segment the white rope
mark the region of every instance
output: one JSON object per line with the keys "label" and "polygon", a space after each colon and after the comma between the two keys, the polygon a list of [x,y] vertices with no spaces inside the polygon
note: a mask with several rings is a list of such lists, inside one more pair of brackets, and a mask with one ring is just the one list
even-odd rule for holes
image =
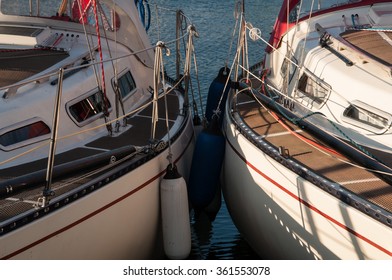
{"label": "white rope", "polygon": [[166,47],[165,46],[164,42],[159,42],[157,43],[155,51],[154,70],[154,75],[153,96],[153,102],[152,115],[151,138],[155,140],[156,125],[158,121],[158,94],[160,81],[160,71],[162,60],[162,49]]}
{"label": "white rope", "polygon": [[[170,93],[183,82],[185,77],[183,76],[176,81],[172,88],[168,90],[165,88],[163,94],[157,95],[155,100],[148,102],[141,106],[112,120],[108,120],[101,124],[93,127],[58,137],[57,140],[62,140],[79,135],[103,128],[138,112],[149,106],[154,102]],[[150,51],[156,48],[161,49],[153,46],[121,56],[115,58],[111,57],[101,61],[95,61],[93,56],[89,38],[84,21],[83,24],[83,28],[89,48],[90,56],[92,60],[88,65],[81,65],[71,66],[64,70],[64,74],[71,71],[88,67],[89,66],[93,66],[98,85],[96,65],[107,62],[112,62],[132,56],[136,56],[141,53]],[[49,80],[50,77],[58,75],[58,71],[54,71],[54,72],[46,74],[34,79],[29,79],[13,84],[12,88],[17,87],[15,88],[37,81]],[[41,144],[22,153],[0,162],[1,165],[8,163],[44,147],[48,145],[50,141],[43,141]],[[165,42],[165,47],[182,40],[188,36],[194,31],[188,30],[178,38]],[[0,87],[0,91],[10,89],[9,85],[4,87]],[[82,16],[80,0],[77,0],[79,5],[79,11]],[[190,55],[187,60],[187,67],[190,66]],[[196,57],[194,57],[196,72],[197,73]],[[157,110],[154,114],[154,119],[157,120]],[[191,50],[194,47],[192,42],[190,46]],[[164,78],[164,71],[162,68],[162,75]],[[184,17],[190,21],[189,18],[184,15]],[[186,73],[190,74],[189,69]],[[161,56],[162,63],[163,65],[162,54]]]}
{"label": "white rope", "polygon": [[[165,122],[167,131],[168,147],[168,154],[167,158],[171,166],[173,165],[173,157],[171,143],[170,129],[169,122],[169,118],[168,114],[169,108],[168,110],[167,95],[167,90],[165,86],[163,88],[164,92],[164,96],[165,112]],[[164,85],[166,84],[165,80],[164,69],[163,61],[162,59],[161,65],[162,81]]]}
{"label": "white rope", "polygon": [[239,14],[240,14],[239,12],[241,8],[240,4],[242,3],[239,1],[238,1],[235,7],[234,14],[235,20],[236,18],[235,24],[231,38],[230,44],[229,45],[229,49],[227,55],[226,61],[225,62],[225,66],[229,65],[228,64],[228,61],[231,54],[233,44],[235,36],[237,29],[238,23],[240,18]]}
{"label": "white rope", "polygon": [[[139,107],[118,118],[111,120],[110,122],[101,124],[94,127],[90,128],[84,130],[58,137],[57,140],[62,140],[79,135],[92,131],[105,127],[109,124],[111,124],[115,122],[123,119],[140,111],[141,111],[151,105],[153,101],[150,101]],[[46,146],[49,145],[50,140],[46,140],[39,145],[24,152],[1,162],[0,161],[0,165],[2,165],[15,160],[21,157],[33,152]],[[183,77],[175,84],[173,86],[170,90],[166,91],[166,93],[160,95],[158,98],[163,98],[166,94],[170,94],[175,88],[179,86],[179,84],[183,81]]]}
{"label": "white rope", "polygon": [[[201,115],[204,116],[204,107],[202,99],[201,90],[200,81],[198,73],[198,69],[196,57],[196,52],[194,46],[195,45],[192,45],[192,49],[194,65],[195,73],[196,78],[198,87],[198,93],[200,105],[201,111]],[[192,89],[192,96],[194,96],[193,91]]]}

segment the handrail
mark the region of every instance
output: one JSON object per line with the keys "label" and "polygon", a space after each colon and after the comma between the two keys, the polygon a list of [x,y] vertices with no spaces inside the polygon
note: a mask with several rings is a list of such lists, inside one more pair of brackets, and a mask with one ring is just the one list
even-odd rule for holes
{"label": "handrail", "polygon": [[[48,70],[51,71],[41,75],[33,76],[29,78],[5,87],[0,87],[0,94],[2,90],[5,95],[3,98],[11,97],[13,95],[7,95],[6,91],[11,91],[13,88],[13,93],[17,94],[18,89],[29,84],[38,84],[52,80],[52,84],[53,86],[57,84],[57,96],[61,95],[63,83],[63,79],[69,75],[87,67],[88,67],[106,62],[114,61],[129,57],[157,48],[157,46],[152,46],[147,48],[114,58],[109,58],[99,62],[92,60],[88,64],[72,65],[72,63],[67,62],[67,68],[61,68],[57,70]],[[38,146],[24,152],[23,154],[14,156],[1,162],[0,165],[13,161],[29,153],[45,147],[50,144],[47,180],[46,190],[48,190],[47,194],[50,194],[50,186],[53,169],[50,160],[55,153],[55,147],[57,142],[78,135],[102,128],[103,127],[114,123],[138,112],[149,106],[154,101],[150,101],[127,113],[114,119],[90,128],[60,136],[54,135],[58,122],[56,113],[54,114],[53,121],[52,136],[50,140],[44,141]],[[186,70],[187,74],[173,81],[172,89],[168,89],[163,93],[159,92],[157,98],[159,99],[172,92],[175,88],[179,88],[181,84],[190,71]],[[193,36],[196,32],[193,26],[187,29],[182,35],[165,43],[165,45],[175,44],[177,42],[182,40],[188,36]],[[187,63],[188,67],[191,63],[191,56],[190,54],[193,50],[193,44],[187,46],[189,54],[185,55],[189,58]],[[59,106],[58,102],[61,102],[61,96],[56,99],[57,106]],[[87,55],[85,54],[74,61],[74,63]],[[58,78],[51,80],[56,74]],[[162,75],[167,75],[163,71]]]}
{"label": "handrail", "polygon": [[[29,78],[13,84],[11,85],[0,87],[0,92],[4,90],[3,98],[7,98],[17,93],[17,90],[21,87],[33,83],[41,83],[48,80],[52,76],[58,75],[58,70],[53,71],[33,78]],[[114,58],[110,58],[103,60],[99,62],[94,62],[92,61],[88,64],[83,64],[66,68],[63,68],[64,73],[72,71],[76,71],[82,68],[87,68],[85,67],[97,65],[103,63],[110,62],[123,59],[132,56],[137,56],[138,54],[152,50],[156,48],[156,46],[153,46],[134,52]],[[187,36],[189,31],[179,38],[165,42],[165,45],[173,44],[180,40],[181,40]],[[80,59],[79,57],[75,62]]]}

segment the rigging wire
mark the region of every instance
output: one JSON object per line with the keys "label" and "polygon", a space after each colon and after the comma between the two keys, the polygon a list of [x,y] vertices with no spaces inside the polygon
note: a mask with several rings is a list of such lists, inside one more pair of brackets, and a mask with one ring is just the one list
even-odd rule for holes
{"label": "rigging wire", "polygon": [[[254,97],[254,100],[260,104],[268,113],[288,131],[293,135],[302,141],[324,154],[339,161],[357,168],[371,172],[386,175],[392,175],[392,172],[386,172],[378,170],[366,168],[366,167],[356,164],[350,161],[344,159],[344,156],[336,151],[325,146],[321,145],[314,141],[302,135],[296,131],[290,128],[273,112],[267,108],[265,106],[257,97],[253,91],[254,90],[244,89],[245,90],[249,90]],[[392,170],[391,168],[385,165],[387,168]]]}
{"label": "rigging wire", "polygon": [[[255,31],[253,37],[257,38],[270,47],[275,51],[283,56],[289,63],[290,64],[295,66],[298,70],[299,71],[305,71],[319,81],[319,77],[318,77],[302,65],[302,67],[301,65],[290,58],[285,54],[281,51],[273,46],[266,40],[258,34]],[[365,110],[364,110],[360,107],[357,106],[351,102],[344,96],[332,88],[330,90],[335,94],[337,95],[348,104],[354,107],[359,111],[364,114],[368,117],[372,119],[375,117],[370,114]],[[288,95],[283,92],[281,92],[285,97],[292,101],[296,102],[296,101],[293,97]],[[278,92],[280,92],[280,90],[274,89]],[[253,30],[248,28],[250,27],[246,27],[251,31]],[[302,51],[305,49],[303,46]]]}
{"label": "rigging wire", "polygon": [[104,114],[106,118],[108,115],[108,108],[106,92],[105,75],[103,59],[103,54],[101,40],[100,29],[98,15],[97,0],[89,0],[93,2],[93,9],[95,21],[95,25],[97,37],[98,49],[99,57],[100,61],[101,79],[101,88],[103,95],[104,101],[103,99],[104,110]]}
{"label": "rigging wire", "polygon": [[[111,49],[109,43],[108,37],[106,33],[106,27],[103,30],[105,34],[106,44],[109,55],[110,61],[111,62],[114,75],[114,83],[113,81],[114,86],[115,100],[116,100],[115,105],[115,110],[116,118],[119,118],[120,114],[120,107],[122,115],[125,115],[125,110],[123,101],[118,81],[118,60],[114,60]],[[115,57],[119,56],[118,55],[117,32],[117,27],[116,29],[118,19],[116,15],[116,2],[112,1],[113,4],[112,11],[114,11],[112,15],[113,19],[112,20],[114,26],[110,28],[114,33],[115,53]],[[119,132],[120,124],[118,120],[115,125],[115,133]],[[104,16],[103,8],[99,4],[100,10],[100,15]],[[126,126],[126,121],[123,117],[123,126]]]}
{"label": "rigging wire", "polygon": [[[274,89],[271,85],[266,83],[263,79],[261,79],[253,74],[253,73],[249,71],[249,67],[247,65],[243,66],[239,63],[239,59],[241,51],[246,52],[246,50],[242,45],[246,41],[238,39],[238,43],[237,52],[233,60],[233,66],[236,62],[237,66],[236,74],[241,68],[247,75],[251,74],[255,78],[263,85],[268,87],[279,93],[280,92],[278,89]],[[345,138],[349,140],[349,142],[353,144],[356,148],[367,156],[377,161],[386,167],[392,170],[392,168],[388,166],[365,149],[362,147],[347,135],[332,122],[331,120],[327,119],[331,125],[341,133]],[[286,119],[291,121],[295,124],[299,120],[307,118],[315,114],[321,115],[325,117],[321,112],[314,112],[297,119],[298,120],[292,119],[287,116],[282,112]],[[281,52],[272,46],[260,36],[257,32],[253,32],[252,36],[258,37],[267,44],[272,47],[274,51]],[[245,27],[251,31],[253,29],[250,24],[244,24]],[[291,61],[292,60],[285,55],[284,56],[287,60]],[[276,100],[272,97],[270,97],[274,104]],[[373,172],[378,172],[375,170],[371,170],[364,168]],[[300,66],[293,62],[298,68]],[[241,30],[239,37],[242,37]],[[385,172],[378,171],[380,174]],[[389,173],[385,173],[387,175],[392,175]],[[224,88],[226,89],[227,82]],[[243,60],[244,63],[248,62]],[[247,81],[249,76],[246,77]],[[313,6],[314,0],[313,0],[312,4]],[[280,108],[276,106],[278,110]],[[222,101],[220,99],[219,103]],[[242,30],[242,27],[239,28]],[[303,66],[300,67],[303,68]],[[317,148],[320,149],[320,147]]]}
{"label": "rigging wire", "polygon": [[[91,47],[92,37],[87,32],[86,25],[87,21],[82,20],[87,19],[86,14],[93,4],[91,0],[86,5],[82,11],[82,0],[75,0],[78,5],[77,9],[79,12],[81,22],[88,46],[90,57],[93,61],[89,64],[93,67],[98,86],[99,85],[98,72],[96,68],[98,64],[102,66],[104,62],[110,62],[114,65],[113,61],[132,56],[136,56],[141,53],[154,49],[157,46],[153,46],[118,57],[114,58],[110,52],[110,58],[103,59],[102,54],[100,61],[94,61],[93,48]],[[114,120],[107,120],[102,124],[86,129],[58,137],[57,140],[62,140],[89,132],[106,126],[107,127],[117,121],[122,120],[131,115],[135,114],[135,113],[144,109],[153,103],[153,101],[146,103],[131,111],[121,116],[116,117]],[[0,165],[10,162],[30,153],[40,149],[48,145],[50,141],[45,141],[27,151],[1,162]],[[190,28],[178,38],[169,41],[165,43],[165,47],[178,41],[184,40],[185,37],[191,33],[193,34],[196,30]],[[157,98],[164,97],[178,87],[184,81],[185,77],[180,77],[180,79],[176,80],[171,89],[164,91],[166,92]],[[75,65],[63,70],[64,73],[87,67],[85,65]],[[12,86],[21,86],[37,80],[37,79],[29,79],[16,83]],[[48,79],[52,76],[58,74],[57,71],[52,73],[46,74],[37,78],[40,79]],[[193,52],[193,58],[196,66],[196,56],[194,50],[193,42],[190,47]],[[98,11],[94,14],[97,24],[99,21],[97,20]],[[185,19],[190,22],[189,18],[184,13],[183,15]],[[190,65],[190,58],[192,57],[190,54],[187,64]],[[0,90],[9,88],[3,86]],[[170,12],[174,10],[166,9]],[[108,49],[110,49],[108,44],[107,42]],[[161,73],[164,73],[163,68]]]}
{"label": "rigging wire", "polygon": [[[357,143],[344,134],[350,142],[360,151],[370,158],[377,161],[388,169],[392,170],[392,168],[387,165],[367,151]],[[315,114],[321,115],[325,117],[325,116],[318,112],[309,114],[297,119],[293,119],[287,116],[280,110],[273,97],[270,97],[275,107],[283,117],[295,124],[299,121],[309,117]],[[337,158],[337,159],[356,167],[361,168],[367,170],[371,172],[387,175],[392,175],[392,173],[369,169],[351,162],[347,161]],[[326,149],[318,144],[317,145],[309,141],[304,141],[308,144],[319,150],[323,150],[325,154],[327,150],[329,152],[326,154],[331,154],[340,155],[335,152],[332,153],[330,149]],[[277,89],[274,89],[268,84],[267,84],[262,80],[251,72],[249,72],[252,76],[261,83],[265,83],[267,87],[271,88],[276,91],[279,92]],[[275,117],[260,101],[258,101],[271,115],[274,119]],[[244,71],[248,71],[246,68],[239,65]],[[327,120],[331,125],[335,125],[331,121],[327,119]],[[254,95],[253,89],[249,91]],[[254,100],[259,100],[256,96]],[[294,131],[289,133],[298,133]],[[303,140],[305,140],[301,137],[297,137]],[[330,135],[335,138],[337,136]],[[277,118],[276,120],[281,123]],[[345,132],[339,130],[343,133]]]}

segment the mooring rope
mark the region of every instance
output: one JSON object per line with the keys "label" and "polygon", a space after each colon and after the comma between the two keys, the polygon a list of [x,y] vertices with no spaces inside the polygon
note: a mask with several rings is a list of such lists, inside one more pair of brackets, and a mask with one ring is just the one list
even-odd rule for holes
{"label": "mooring rope", "polygon": [[[112,124],[120,120],[124,120],[125,118],[142,110],[151,105],[154,101],[150,101],[127,113],[115,118],[114,120],[106,120],[105,123],[97,125],[96,126],[57,137],[58,141],[93,131]],[[117,60],[132,56],[136,56],[141,53],[153,50],[157,46],[153,46],[118,57],[114,58],[110,56],[109,58],[104,60],[102,54],[100,54],[100,61],[91,61],[90,66],[93,66],[94,70],[99,63],[101,66],[106,62],[113,62],[113,60]],[[43,141],[38,145],[22,153],[0,162],[0,165],[8,163],[47,146],[50,141]],[[52,73],[48,73],[35,79],[27,79],[17,83],[13,84],[13,86],[22,86],[37,80],[48,79],[52,76],[58,75],[58,71]],[[164,93],[159,95],[158,98],[164,97],[174,91],[184,81],[185,77],[183,76],[173,82],[172,88],[166,89]],[[165,46],[175,43],[184,39],[187,35],[192,34],[193,37],[195,31],[193,28],[189,28],[186,32],[179,37],[165,42]],[[90,0],[82,12],[81,0],[75,0],[79,3],[78,7],[80,15],[84,15],[91,6],[93,0]],[[190,41],[193,43],[189,45],[190,50],[187,62],[187,65],[191,65],[190,60],[192,57],[192,49],[193,51],[193,58],[196,63],[196,59],[194,50],[193,41]],[[75,65],[64,69],[64,73],[87,67],[85,65]],[[86,37],[88,37],[84,21],[82,23]],[[93,48],[89,47],[90,56],[93,60],[92,49]],[[9,86],[0,88],[0,90],[5,90],[9,88]],[[97,13],[96,11],[95,16],[96,23],[98,24]],[[167,76],[162,69],[163,76]],[[188,69],[186,73],[191,74]],[[90,40],[86,40],[90,45]],[[95,76],[98,76],[95,70]],[[184,14],[185,18],[189,20]],[[98,80],[97,83],[99,85]]]}

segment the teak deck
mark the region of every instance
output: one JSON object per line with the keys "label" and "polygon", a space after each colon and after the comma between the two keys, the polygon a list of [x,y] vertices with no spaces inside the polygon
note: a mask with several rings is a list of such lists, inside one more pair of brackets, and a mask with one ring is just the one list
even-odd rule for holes
{"label": "teak deck", "polygon": [[350,30],[339,34],[345,40],[353,47],[357,50],[365,54],[369,57],[389,67],[392,67],[392,44],[391,46],[392,39],[392,35],[390,32],[386,32],[370,30]]}
{"label": "teak deck", "polygon": [[350,164],[348,159],[341,156],[337,156],[327,152],[323,152],[297,137],[296,134],[303,136],[319,144],[324,145],[310,135],[294,125],[279,119],[291,128],[288,130],[270,114],[269,110],[263,107],[253,98],[246,95],[242,94],[238,96],[237,111],[247,125],[264,140],[276,147],[281,147],[291,159],[298,162],[312,170],[319,175],[339,184],[351,192],[356,194],[362,198],[373,203],[390,212],[392,211],[392,186],[380,179],[372,173],[354,164]]}

